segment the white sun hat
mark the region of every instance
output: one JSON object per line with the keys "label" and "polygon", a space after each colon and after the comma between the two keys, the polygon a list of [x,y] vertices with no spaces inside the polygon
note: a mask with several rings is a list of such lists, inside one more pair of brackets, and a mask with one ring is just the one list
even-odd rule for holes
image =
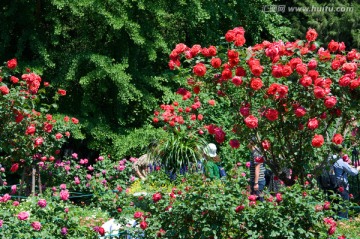
{"label": "white sun hat", "polygon": [[210,143],[204,148],[204,152],[207,156],[212,157],[216,157],[217,155],[216,150],[217,152],[217,148],[215,144],[211,143]]}

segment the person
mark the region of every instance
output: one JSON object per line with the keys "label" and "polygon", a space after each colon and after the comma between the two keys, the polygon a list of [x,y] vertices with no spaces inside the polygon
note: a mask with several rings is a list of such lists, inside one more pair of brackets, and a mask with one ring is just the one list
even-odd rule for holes
{"label": "person", "polygon": [[220,173],[218,165],[215,163],[220,162],[220,159],[217,154],[217,148],[215,144],[211,143],[209,143],[204,149],[204,153],[205,161],[204,159],[205,169],[205,176],[211,179],[220,179]]}
{"label": "person", "polygon": [[[360,169],[360,165],[356,168],[350,165],[350,160],[347,156],[343,154],[341,145],[340,146],[335,147],[335,149],[337,154],[333,155],[333,157],[336,161],[333,165],[334,172],[337,180],[339,182],[339,187],[337,190],[339,194],[342,198],[345,201],[349,200],[349,186],[348,177],[349,175],[354,176],[358,174]],[[347,218],[348,216],[348,209],[346,209],[338,212],[338,216],[341,218]]]}
{"label": "person", "polygon": [[250,183],[251,195],[256,195],[258,200],[262,202],[264,201],[263,191],[265,186],[266,181],[265,178],[265,171],[264,158],[260,150],[256,145],[256,139],[254,136],[250,141],[248,145],[248,147],[250,150],[250,157],[251,155],[250,164]]}

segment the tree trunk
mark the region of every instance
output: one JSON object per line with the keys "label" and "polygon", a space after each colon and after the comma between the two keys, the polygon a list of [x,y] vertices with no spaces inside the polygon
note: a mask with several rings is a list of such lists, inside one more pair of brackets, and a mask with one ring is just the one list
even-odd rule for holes
{"label": "tree trunk", "polygon": [[32,178],[32,186],[31,193],[34,197],[35,193],[35,186],[36,182],[35,184],[36,176],[36,170],[35,166],[32,166],[32,174],[31,172]]}

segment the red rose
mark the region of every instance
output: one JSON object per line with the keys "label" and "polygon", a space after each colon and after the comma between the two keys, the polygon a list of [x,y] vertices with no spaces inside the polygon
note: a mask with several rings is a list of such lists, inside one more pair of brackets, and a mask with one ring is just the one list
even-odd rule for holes
{"label": "red rose", "polygon": [[155,203],[162,199],[162,195],[160,193],[157,193],[153,194],[152,198],[154,203]]}
{"label": "red rose", "polygon": [[36,138],[34,144],[36,145],[34,146],[39,146],[43,144],[44,141],[42,137],[37,137],[39,138]]}
{"label": "red rose", "polygon": [[232,76],[232,71],[229,69],[227,68],[223,70],[221,74],[222,79],[230,79]]}
{"label": "red rose", "polygon": [[246,117],[250,115],[250,107],[246,106],[244,106],[240,108],[240,114],[244,117]]}
{"label": "red rose", "polygon": [[250,115],[244,119],[246,126],[252,129],[252,128],[256,128],[258,125],[258,120],[255,116],[251,115]]}
{"label": "red rose", "polygon": [[284,67],[283,65],[282,71],[282,75],[285,77],[289,77],[292,73],[293,71],[291,67],[292,66],[286,65]]}
{"label": "red rose", "polygon": [[345,42],[340,42],[339,45],[339,51],[341,51],[341,52],[345,50],[346,48],[345,44],[343,43]]}
{"label": "red rose", "polygon": [[212,58],[210,63],[212,66],[212,67],[216,68],[220,68],[221,64],[222,63],[220,58]]}
{"label": "red rose", "polygon": [[12,70],[16,68],[17,66],[17,59],[13,58],[15,59],[12,59],[8,61],[7,62],[7,67]]}
{"label": "red rose", "polygon": [[155,124],[159,122],[159,119],[156,117],[153,118],[153,123],[155,123]]}
{"label": "red rose", "polygon": [[270,149],[271,145],[269,141],[268,140],[264,140],[263,142],[262,140],[262,146],[264,150],[266,150]]}
{"label": "red rose", "polygon": [[341,66],[342,65],[340,61],[338,60],[334,60],[333,62],[332,60],[331,67],[333,70],[338,70]]}
{"label": "red rose", "polygon": [[269,120],[272,121],[274,121],[278,119],[278,111],[275,109],[267,109],[265,113],[265,117]]}
{"label": "red rose", "polygon": [[317,61],[314,59],[313,59],[309,61],[308,64],[308,68],[311,70],[315,69],[317,66]]}
{"label": "red rose", "polygon": [[15,84],[19,82],[19,79],[17,77],[13,76],[12,77],[11,75],[10,80],[13,84]]}
{"label": "red rose", "polygon": [[316,86],[314,88],[314,94],[315,98],[323,98],[325,95],[326,94],[324,89],[322,87]]}
{"label": "red rose", "polygon": [[56,139],[60,139],[64,136],[60,133],[57,133],[55,136]]}
{"label": "red rose", "polygon": [[194,57],[200,52],[202,47],[201,46],[201,45],[196,44],[192,46],[190,50],[191,56]]}
{"label": "red rose", "polygon": [[280,65],[273,65],[272,68],[272,75],[276,78],[281,78],[283,75],[283,66],[279,64]]}
{"label": "red rose", "polygon": [[231,42],[235,40],[235,36],[236,36],[235,32],[232,30],[231,30],[227,31],[227,33],[225,34],[225,38],[227,42]]}
{"label": "red rose", "polygon": [[208,103],[212,106],[216,105],[215,104],[215,100],[209,100]]}
{"label": "red rose", "polygon": [[15,163],[14,165],[13,163],[10,169],[10,171],[14,173],[15,172],[17,171],[19,167],[19,163]]}
{"label": "red rose", "polygon": [[300,64],[302,64],[302,62],[301,58],[297,58],[299,57],[296,58],[292,58],[289,63],[289,64],[293,70],[297,68],[296,67]]}
{"label": "red rose", "polygon": [[332,139],[332,142],[339,145],[340,144],[342,144],[343,140],[343,138],[341,134],[335,134]]}
{"label": "red rose", "polygon": [[352,79],[347,76],[342,76],[339,80],[339,84],[341,87],[345,87],[349,85],[351,81],[351,80]]}
{"label": "red rose", "polygon": [[307,87],[311,85],[312,85],[313,81],[311,77],[305,75],[305,76],[302,77],[299,81],[302,86]]}
{"label": "red rose", "polygon": [[329,234],[327,235],[333,235],[334,234],[336,230],[336,226],[334,226],[336,225],[332,226],[329,228],[327,233]]}
{"label": "red rose", "polygon": [[2,85],[1,87],[0,85],[0,91],[2,95],[6,95],[9,94],[10,90],[9,89],[6,85]]}
{"label": "red rose", "polygon": [[226,133],[221,129],[223,128],[218,127],[214,129],[215,138],[216,142],[218,142],[220,144],[224,142],[225,140]]}
{"label": "red rose", "polygon": [[355,49],[353,49],[349,52],[348,52],[347,56],[346,56],[348,61],[352,61],[356,58],[357,52]]}
{"label": "red rose", "polygon": [[66,90],[60,89],[58,89],[58,94],[62,95],[63,96],[67,95],[66,94]]}
{"label": "red rose", "polygon": [[36,128],[34,124],[31,124],[31,125],[27,127],[25,134],[28,135],[32,135],[36,132]]}
{"label": "red rose", "polygon": [[324,141],[324,137],[321,135],[315,134],[315,135],[312,140],[312,146],[315,147],[321,147],[323,145]]}
{"label": "red rose", "polygon": [[208,51],[209,51],[209,55],[212,56],[216,56],[217,52],[217,50],[215,46],[209,46]]}
{"label": "red rose", "polygon": [[72,117],[71,119],[74,124],[78,124],[79,122],[80,121],[76,118]]}
{"label": "red rose", "polygon": [[232,83],[236,86],[237,86],[241,85],[243,81],[241,77],[239,76],[234,76],[232,79]]}
{"label": "red rose", "polygon": [[239,57],[239,53],[237,51],[233,50],[228,50],[227,53],[228,58],[231,59],[238,58]]}
{"label": "red rose", "polygon": [[246,76],[246,72],[244,68],[242,67],[237,67],[235,71],[235,74],[238,76]]}
{"label": "red rose", "polygon": [[355,63],[344,63],[342,67],[342,70],[346,72],[347,73],[356,72],[357,68],[357,64]]}
{"label": "red rose", "polygon": [[229,142],[230,146],[235,149],[239,148],[240,146],[240,142],[239,141],[235,139],[231,139]]}
{"label": "red rose", "polygon": [[262,73],[263,71],[263,67],[260,65],[255,65],[251,67],[250,68],[250,69],[253,75],[259,77]]}
{"label": "red rose", "polygon": [[234,45],[237,46],[243,46],[245,44],[246,40],[244,36],[245,35],[237,34],[235,38],[235,40]]}
{"label": "red rose", "polygon": [[324,101],[324,103],[327,109],[328,108],[332,108],[336,105],[337,101],[337,100],[335,96],[327,96]]}
{"label": "red rose", "polygon": [[315,41],[318,35],[316,31],[316,30],[310,28],[307,32],[306,35],[306,39],[309,41]]}
{"label": "red rose", "polygon": [[140,218],[143,216],[143,213],[138,211],[134,213],[134,217],[135,219]]}
{"label": "red rose", "polygon": [[308,129],[312,130],[316,130],[314,129],[318,128],[319,124],[318,120],[316,118],[312,118],[311,120],[310,118],[307,124]]}
{"label": "red rose", "polygon": [[306,109],[303,107],[298,107],[297,109],[296,107],[295,113],[296,117],[300,117],[299,118],[304,116],[306,113]]}
{"label": "red rose", "polygon": [[250,82],[250,86],[252,89],[256,91],[257,90],[261,89],[263,85],[263,83],[261,79],[259,78],[252,78]]}
{"label": "red rose", "polygon": [[329,210],[330,208],[330,204],[331,206],[330,202],[326,201],[324,204],[323,209],[325,210]]}
{"label": "red rose", "polygon": [[334,41],[335,40],[331,40],[329,44],[328,45],[328,50],[331,52],[336,52],[339,48],[339,43]]}
{"label": "red rose", "polygon": [[244,205],[240,205],[235,208],[235,212],[238,213],[245,209],[245,206]]}
{"label": "red rose", "polygon": [[315,70],[309,70],[307,75],[311,77],[313,81],[314,80],[317,79],[319,76],[319,72]]}
{"label": "red rose", "polygon": [[142,221],[140,224],[140,227],[144,230],[148,227],[148,223],[147,225],[146,221]]}
{"label": "red rose", "polygon": [[105,229],[103,227],[99,227],[98,229],[98,233],[102,236],[106,235],[105,234]]}
{"label": "red rose", "polygon": [[206,66],[202,63],[198,63],[193,67],[193,71],[195,75],[200,76],[200,77],[205,75],[206,73]]}
{"label": "red rose", "polygon": [[305,75],[307,72],[307,68],[306,64],[298,64],[296,67],[296,72],[300,75]]}

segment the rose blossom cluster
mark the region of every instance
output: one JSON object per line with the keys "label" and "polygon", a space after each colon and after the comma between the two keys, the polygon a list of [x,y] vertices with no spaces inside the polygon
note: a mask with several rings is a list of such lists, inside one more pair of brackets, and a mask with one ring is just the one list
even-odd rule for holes
{"label": "rose blossom cluster", "polygon": [[[198,92],[202,84],[212,82],[221,87],[218,91],[218,96],[227,96],[226,90],[231,88],[227,82],[231,82],[236,87],[242,87],[250,92],[250,96],[257,94],[267,100],[269,105],[263,105],[260,109],[254,108],[247,102],[243,102],[240,108],[240,114],[243,118],[245,126],[251,129],[257,129],[265,119],[270,123],[276,123],[293,116],[299,120],[298,130],[303,130],[306,124],[308,130],[315,131],[310,143],[314,147],[321,147],[324,143],[323,136],[316,131],[322,124],[328,120],[329,114],[333,117],[338,117],[342,114],[339,103],[339,97],[331,91],[336,84],[351,91],[357,89],[360,85],[360,78],[357,73],[360,54],[354,49],[345,54],[345,43],[332,40],[326,48],[318,48],[316,41],[318,34],[314,29],[309,29],[306,35],[306,41],[285,42],[280,41],[274,42],[265,41],[247,49],[247,54],[251,56],[245,60],[241,59],[241,46],[245,44],[244,28],[238,27],[227,32],[224,39],[235,47],[227,50],[225,60],[217,55],[217,51],[213,50],[213,54],[203,54],[203,60],[194,64],[191,70],[192,75],[186,83]],[[170,69],[174,70],[174,65],[181,67],[180,61],[182,56],[188,59],[203,51],[191,51],[197,54],[188,54],[191,48],[183,44],[178,44],[170,55],[171,64]],[[300,91],[307,92],[314,102],[321,102],[323,113],[314,116],[313,106],[305,102],[301,103],[301,97],[297,100],[290,97],[290,87]],[[187,118],[174,118],[174,106],[167,105],[162,116],[163,120],[173,126],[180,121],[182,125]],[[191,98],[191,92],[185,88],[180,88],[177,93],[182,95],[184,100]],[[341,77],[331,78],[323,73],[324,65]],[[342,141],[342,135],[336,132],[331,141],[339,145]],[[293,85],[288,85],[285,79],[291,79]],[[271,63],[264,64],[264,58],[268,58]],[[268,81],[270,75],[276,82]],[[154,117],[154,123],[158,122],[160,118]],[[208,78],[213,79],[209,82]]]}

